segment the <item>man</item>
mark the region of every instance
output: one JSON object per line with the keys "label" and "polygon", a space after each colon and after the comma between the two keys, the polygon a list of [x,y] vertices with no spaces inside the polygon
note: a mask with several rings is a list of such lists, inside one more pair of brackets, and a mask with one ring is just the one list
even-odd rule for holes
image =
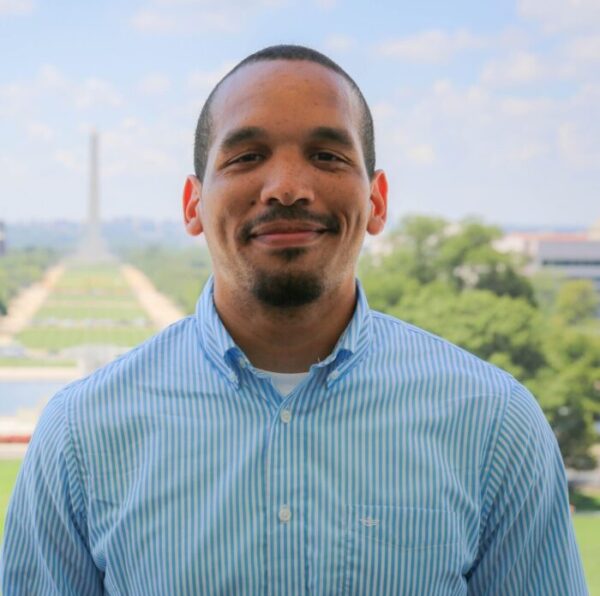
{"label": "man", "polygon": [[63,390],[48,404],[31,443],[8,513],[3,561],[4,594],[339,594],[585,594],[586,590],[570,519],[563,465],[555,439],[534,398],[509,375],[430,334],[369,309],[354,270],[365,233],[378,234],[386,221],[387,185],[383,171],[375,170],[371,114],[357,86],[341,68],[311,49],[278,45],[248,57],[221,81],[205,105],[196,130],[195,174],[186,180],[183,201],[185,224],[190,235],[205,234],[215,271],[200,297],[196,314],[177,323],[113,363]]}

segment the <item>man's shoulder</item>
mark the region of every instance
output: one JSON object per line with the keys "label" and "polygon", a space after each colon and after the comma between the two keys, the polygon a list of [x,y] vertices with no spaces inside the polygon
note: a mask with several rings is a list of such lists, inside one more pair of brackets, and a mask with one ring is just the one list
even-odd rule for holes
{"label": "man's shoulder", "polygon": [[387,314],[372,310],[374,349],[386,354],[387,358],[396,362],[403,376],[415,376],[420,379],[425,378],[452,379],[460,385],[469,384],[473,390],[488,394],[509,394],[518,382],[511,374],[484,360],[453,343],[424,329]]}
{"label": "man's shoulder", "polygon": [[163,374],[173,371],[173,363],[186,354],[193,359],[195,350],[199,349],[197,339],[194,315],[190,315],[177,321],[116,358],[112,361],[96,369],[92,373],[65,386],[59,394],[65,402],[90,400],[100,397],[106,402],[117,396],[122,397],[130,392],[139,391],[141,385],[145,385],[150,377],[158,378]]}

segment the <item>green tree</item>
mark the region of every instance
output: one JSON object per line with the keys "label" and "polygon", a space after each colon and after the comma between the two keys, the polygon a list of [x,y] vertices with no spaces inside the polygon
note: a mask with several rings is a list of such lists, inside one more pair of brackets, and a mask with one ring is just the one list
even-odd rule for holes
{"label": "green tree", "polygon": [[451,224],[444,219],[421,216],[408,216],[389,234],[388,242],[391,251],[382,261],[382,266],[388,270],[401,271],[406,278],[413,279],[420,284],[427,284],[439,279],[458,291],[469,289],[491,290],[494,294],[525,298],[531,305],[535,303],[533,288],[528,280],[519,271],[523,264],[520,258],[513,254],[500,253],[492,244],[503,234],[499,228],[486,225],[475,219],[467,219],[457,224]]}
{"label": "green tree", "polygon": [[564,275],[559,269],[549,269],[545,268],[535,272],[529,279],[534,291],[535,301],[543,314],[549,316],[555,314],[557,298],[561,287],[566,280]]}
{"label": "green tree", "polygon": [[593,313],[597,306],[597,296],[590,291],[590,284],[567,282],[555,275],[538,274],[532,283],[521,272],[524,262],[513,255],[498,252],[493,246],[500,233],[498,228],[471,219],[451,225],[443,219],[414,216],[404,219],[390,235],[385,254],[367,255],[360,261],[359,272],[372,307],[389,313],[441,336],[508,371],[530,388],[539,401],[556,435],[566,464],[575,468],[586,469],[595,465],[589,449],[597,438],[593,425],[594,416],[600,417],[600,338],[579,332],[567,324],[578,324]]}
{"label": "green tree", "polygon": [[556,434],[566,465],[579,469],[589,469],[595,467],[596,461],[588,450],[598,438],[593,425],[594,418],[600,416],[600,337],[584,334],[560,324],[554,320],[546,335],[545,348],[548,365],[529,385],[538,398]]}
{"label": "green tree", "polygon": [[[414,215],[405,217],[400,223],[398,227],[392,231],[389,237],[390,245],[393,249],[393,259],[403,270],[404,274],[422,284],[428,283],[437,278],[436,262],[440,247],[444,240],[447,223],[445,219]],[[387,263],[392,259],[388,258]]]}
{"label": "green tree", "polygon": [[480,357],[506,369],[522,381],[533,378],[545,363],[543,345],[542,322],[536,309],[524,299],[515,299],[508,296],[498,296],[487,290],[469,290],[456,294],[441,282],[423,287],[421,291],[406,297],[392,310],[391,314],[443,337]]}
{"label": "green tree", "polygon": [[559,290],[556,301],[556,311],[559,316],[563,317],[568,324],[575,325],[583,322],[587,319],[594,317],[597,312],[600,302],[598,294],[592,281],[588,280],[572,280],[564,283]]}

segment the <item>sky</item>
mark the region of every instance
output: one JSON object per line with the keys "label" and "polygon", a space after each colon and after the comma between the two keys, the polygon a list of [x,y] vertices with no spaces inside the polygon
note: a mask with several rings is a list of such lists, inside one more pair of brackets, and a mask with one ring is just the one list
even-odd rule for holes
{"label": "sky", "polygon": [[442,216],[452,220],[475,215],[492,224],[531,227],[589,226],[600,217],[600,2],[596,0],[429,0],[413,1],[275,0],[106,0],[99,2],[56,0],[0,0],[0,219],[9,222],[85,218],[88,189],[88,150],[90,130],[95,127],[100,133],[101,209],[103,218],[142,217],[159,220],[180,218],[180,197],[185,176],[192,172],[193,135],[198,113],[212,87],[238,60],[263,47],[281,42],[309,45],[331,56],[357,81],[372,109],[375,122],[377,165],[388,173],[390,221],[414,213]]}

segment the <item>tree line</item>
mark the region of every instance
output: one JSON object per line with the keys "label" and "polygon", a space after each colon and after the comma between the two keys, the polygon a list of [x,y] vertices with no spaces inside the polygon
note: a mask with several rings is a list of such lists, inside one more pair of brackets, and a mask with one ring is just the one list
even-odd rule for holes
{"label": "tree line", "polygon": [[38,247],[27,247],[8,251],[0,257],[0,316],[7,314],[9,301],[21,290],[41,278],[45,270],[59,259],[59,252],[53,249]]}

